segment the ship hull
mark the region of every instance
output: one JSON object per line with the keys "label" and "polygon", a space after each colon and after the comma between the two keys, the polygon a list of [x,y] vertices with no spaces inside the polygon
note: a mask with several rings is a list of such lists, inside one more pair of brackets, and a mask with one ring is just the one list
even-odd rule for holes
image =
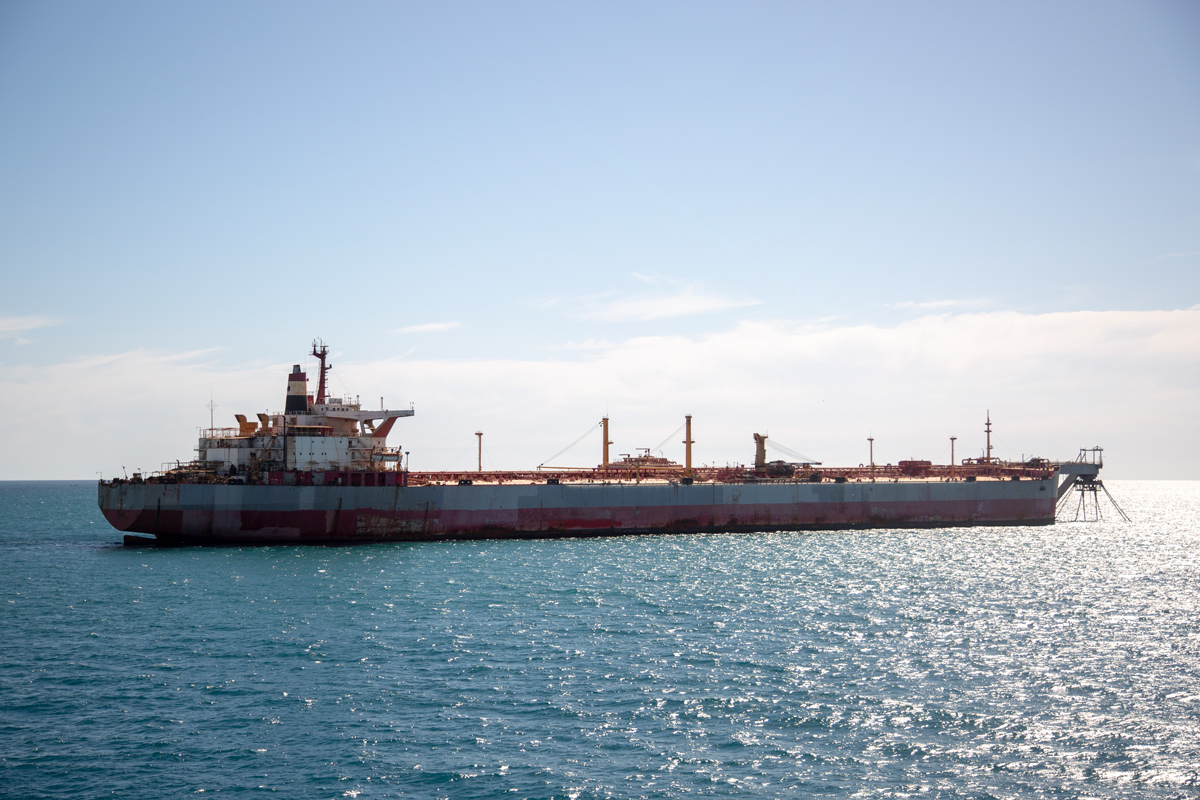
{"label": "ship hull", "polygon": [[342,544],[389,541],[627,535],[635,534],[997,525],[1041,525],[1054,523],[1056,479],[1040,480],[955,482],[923,481],[832,483],[632,483],[494,484],[370,487],[136,483],[100,483],[98,502],[106,518],[119,531],[153,535],[159,544]]}

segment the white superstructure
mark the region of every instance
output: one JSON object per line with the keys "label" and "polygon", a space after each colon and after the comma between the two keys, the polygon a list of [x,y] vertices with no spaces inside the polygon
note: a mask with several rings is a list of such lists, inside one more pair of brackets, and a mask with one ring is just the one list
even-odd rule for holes
{"label": "white superstructure", "polygon": [[314,342],[313,355],[321,360],[321,376],[316,397],[307,393],[307,375],[296,364],[289,376],[287,397],[284,413],[257,415],[258,421],[250,421],[243,415],[236,415],[238,428],[215,428],[203,430],[199,438],[195,467],[219,474],[235,476],[273,470],[338,471],[367,471],[383,469],[388,463],[398,464],[401,449],[386,447],[386,437],[397,419],[414,415],[414,410],[364,409],[359,402],[324,396],[327,348]]}

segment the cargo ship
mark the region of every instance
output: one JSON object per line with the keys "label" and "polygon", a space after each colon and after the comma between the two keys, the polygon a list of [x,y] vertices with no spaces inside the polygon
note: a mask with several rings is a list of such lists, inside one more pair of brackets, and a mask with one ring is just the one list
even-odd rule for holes
{"label": "cargo ship", "polygon": [[364,409],[359,402],[327,395],[328,348],[317,340],[310,353],[320,362],[316,394],[309,394],[307,374],[296,364],[289,375],[282,413],[235,416],[237,427],[202,429],[194,459],[167,464],[159,472],[99,481],[98,503],[106,518],[130,546],[322,544],[490,538],[515,538],[991,525],[1044,525],[1054,523],[1058,500],[1077,482],[1094,480],[1102,465],[1097,447],[1072,461],[1058,463],[1039,458],[1009,463],[992,457],[990,413],[986,424],[987,446],[983,456],[945,465],[913,460],[890,464],[837,468],[810,461],[767,461],[764,435],[753,434],[756,447],[753,465],[693,467],[691,417],[685,417],[683,465],[645,452],[611,461],[608,419],[600,421],[603,437],[601,463],[591,468],[502,471],[417,472],[408,470],[403,450],[386,444],[395,422],[414,415],[414,409]]}

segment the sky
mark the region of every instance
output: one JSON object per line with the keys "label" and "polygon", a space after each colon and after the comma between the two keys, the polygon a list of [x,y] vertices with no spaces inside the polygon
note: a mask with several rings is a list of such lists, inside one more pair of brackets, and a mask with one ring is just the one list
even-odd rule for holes
{"label": "sky", "polygon": [[531,469],[584,437],[551,465],[591,466],[599,461],[598,419],[610,415],[615,453],[645,448],[682,461],[682,417],[693,414],[696,462],[727,465],[753,459],[753,432],[831,466],[866,463],[871,435],[877,463],[925,459],[981,456],[988,413],[997,457],[1073,459],[1081,447],[1104,446],[1107,477],[1200,480],[1200,6],[1188,0],[1019,2],[749,2],[561,3],[75,2],[8,0],[0,6],[0,395],[8,424],[0,432],[0,479],[94,479],[192,457],[198,427],[233,424],[233,414],[281,410],[289,367],[300,362],[315,376],[311,342],[319,336],[332,350],[332,389],[374,407],[414,407],[388,439],[409,452],[413,469],[473,468],[478,429],[484,431],[485,468]]}

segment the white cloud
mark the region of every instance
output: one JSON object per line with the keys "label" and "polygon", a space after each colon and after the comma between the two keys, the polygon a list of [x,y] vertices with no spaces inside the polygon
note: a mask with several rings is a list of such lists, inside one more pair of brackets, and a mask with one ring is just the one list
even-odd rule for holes
{"label": "white cloud", "polygon": [[390,333],[401,334],[424,333],[440,332],[454,329],[460,327],[460,323],[456,321],[451,322],[444,322],[417,324],[391,330]]}
{"label": "white cloud", "polygon": [[[412,452],[415,469],[445,468],[483,429],[487,451],[496,468],[531,468],[562,448],[606,413],[612,417],[614,453],[656,444],[693,413],[697,460],[702,463],[743,462],[753,456],[752,432],[767,432],[779,443],[829,463],[863,462],[868,431],[876,436],[876,457],[882,464],[910,457],[946,459],[949,436],[957,436],[960,458],[982,449],[984,412],[991,410],[999,456],[1073,457],[1080,446],[1104,445],[1110,477],[1200,478],[1193,455],[1200,447],[1200,306],[1174,311],[1026,314],[1003,312],[928,315],[890,326],[783,320],[746,322],[698,336],[641,337],[544,354],[545,358],[341,361],[338,375],[351,390],[401,408],[414,401],[418,415],[399,424],[390,441]],[[137,351],[0,373],[0,391],[6,398],[35,398],[44,426],[8,426],[0,435],[0,478],[86,477],[100,470],[111,475],[122,464],[150,469],[192,453],[196,427],[207,426],[210,390],[217,403],[217,425],[239,413],[279,409],[287,363],[217,371],[204,352],[177,354]],[[588,465],[598,461],[598,440],[593,436],[558,462]],[[663,454],[680,460],[683,446],[672,440]],[[86,387],[87,403],[79,403],[79,387]]]}
{"label": "white cloud", "polygon": [[96,471],[111,475],[122,465],[154,471],[169,460],[192,458],[197,427],[208,427],[210,395],[217,404],[216,425],[233,425],[232,414],[262,411],[277,407],[281,376],[288,372],[285,364],[220,371],[207,359],[215,350],[169,353],[138,350],[120,354],[98,354],[62,363],[42,366],[9,366],[0,377],[0,389],[15,411],[27,407],[40,424],[10,427],[0,435],[0,450],[7,456],[0,465],[0,479],[94,477]]}
{"label": "white cloud", "polygon": [[[869,430],[876,434],[876,452],[885,462],[910,457],[948,458],[948,436],[959,436],[958,455],[982,448],[983,417],[989,409],[996,424],[998,455],[1015,458],[1034,453],[1053,458],[1072,458],[1080,446],[1109,446],[1112,465],[1125,477],[1199,477],[1200,472],[1189,454],[1200,447],[1200,432],[1193,409],[1200,406],[1200,307],[1178,311],[1027,314],[1004,312],[925,316],[892,326],[776,321],[746,322],[701,336],[640,337],[612,343],[610,347],[557,354],[548,360],[418,361],[362,365],[355,384],[390,384],[386,392],[417,400],[418,418],[401,434],[427,469],[444,466],[477,428],[487,431],[498,466],[517,469],[541,462],[606,412],[612,416],[617,450],[625,452],[660,441],[687,413],[695,414],[699,458],[714,463],[747,459],[752,451],[751,432],[769,432],[782,444],[835,463],[859,463]],[[576,453],[582,465],[595,454]]]}

